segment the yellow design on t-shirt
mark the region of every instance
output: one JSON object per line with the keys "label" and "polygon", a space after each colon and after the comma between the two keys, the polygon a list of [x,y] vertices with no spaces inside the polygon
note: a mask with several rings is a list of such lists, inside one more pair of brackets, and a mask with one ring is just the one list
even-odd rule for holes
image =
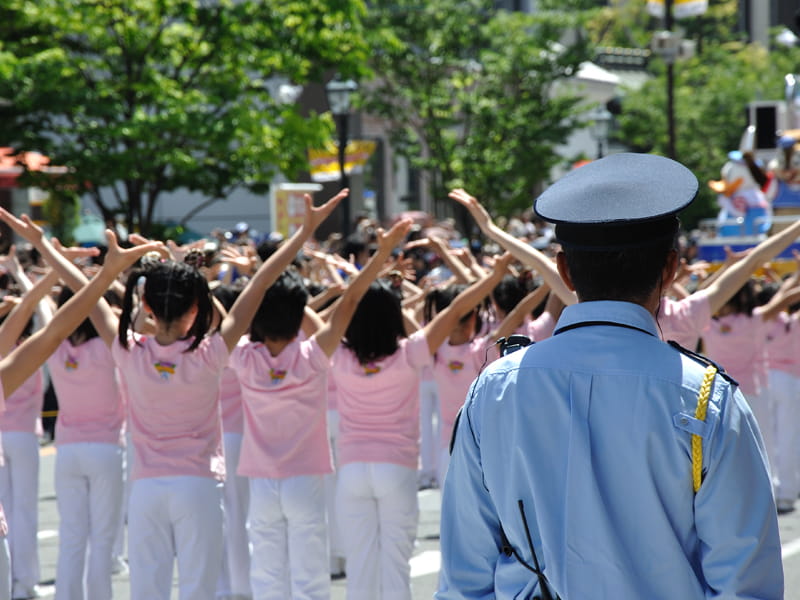
{"label": "yellow design on t-shirt", "polygon": [[175,374],[175,370],[176,364],[165,361],[159,361],[154,364],[155,368],[160,375],[163,380],[169,380],[170,376]]}
{"label": "yellow design on t-shirt", "polygon": [[281,381],[285,378],[287,372],[284,370],[277,370],[273,368],[270,368],[270,373],[271,383],[275,384]]}
{"label": "yellow design on t-shirt", "polygon": [[363,365],[365,375],[370,376],[378,373],[381,371],[381,367],[373,362]]}
{"label": "yellow design on t-shirt", "polygon": [[78,366],[78,360],[73,357],[68,355],[65,361],[64,365],[66,370],[69,371],[77,370]]}
{"label": "yellow design on t-shirt", "polygon": [[450,371],[455,373],[461,371],[464,367],[464,363],[460,361],[456,360],[453,360],[448,363],[448,367]]}

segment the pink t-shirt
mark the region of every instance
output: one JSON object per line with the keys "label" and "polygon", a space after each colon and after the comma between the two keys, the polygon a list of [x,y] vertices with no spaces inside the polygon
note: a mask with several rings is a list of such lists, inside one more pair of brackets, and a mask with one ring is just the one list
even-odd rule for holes
{"label": "pink t-shirt", "polygon": [[40,435],[42,431],[41,416],[44,400],[44,378],[41,369],[37,369],[35,373],[23,382],[5,401],[5,410],[0,415],[0,431],[19,432],[31,433]]}
{"label": "pink t-shirt", "polygon": [[785,312],[780,312],[775,318],[767,324],[766,344],[769,368],[775,370],[786,372],[796,376],[800,375],[800,335],[800,321],[798,321],[798,313],[791,315]]}
{"label": "pink t-shirt", "polygon": [[423,330],[399,341],[398,350],[392,355],[365,365],[359,363],[354,353],[342,345],[333,353],[331,374],[337,384],[340,429],[337,446],[337,456],[340,465],[356,462],[382,462],[417,468],[419,449],[419,386],[421,369],[433,362]]}
{"label": "pink t-shirt", "polygon": [[313,337],[302,342],[295,340],[284,348],[278,356],[272,356],[262,343],[253,343],[237,346],[231,357],[230,364],[237,374],[241,385],[244,410],[244,429],[238,473],[243,476],[275,479],[304,475],[321,475],[333,472],[327,432],[327,372],[330,366],[328,357]]}
{"label": "pink t-shirt", "polygon": [[65,339],[47,361],[53,384],[58,398],[59,407],[55,441],[57,445],[82,442],[121,444],[121,433],[125,415],[120,391],[116,377],[116,367],[110,350],[101,337],[97,337],[75,347]]}
{"label": "pink t-shirt", "polygon": [[477,376],[486,359],[487,345],[487,339],[480,337],[465,344],[451,345],[447,342],[438,349],[434,359],[433,371],[439,394],[440,412],[440,441],[441,447],[446,447],[451,437],[456,415],[463,404],[471,384]]}
{"label": "pink t-shirt", "polygon": [[766,365],[767,361],[766,346],[767,324],[755,311],[752,317],[742,314],[731,314],[712,319],[702,334],[704,346],[704,354],[722,366],[738,382],[743,393],[751,396],[760,394],[766,386]]}
{"label": "pink t-shirt", "polygon": [[219,399],[220,378],[228,359],[228,350],[222,337],[216,334],[206,337],[194,351],[184,352],[191,342],[186,340],[163,346],[157,343],[155,338],[129,333],[129,350],[124,349],[116,339],[111,349],[114,360],[125,375],[128,393],[131,434],[136,459],[131,474],[132,480],[153,477],[185,475],[224,479],[225,469],[221,441],[221,423]]}
{"label": "pink t-shirt", "polygon": [[708,326],[712,318],[710,305],[706,294],[701,291],[693,294],[679,301],[668,298],[662,297],[658,312],[657,319],[662,336],[665,341],[673,341],[692,351],[696,350],[698,342],[704,329]]}

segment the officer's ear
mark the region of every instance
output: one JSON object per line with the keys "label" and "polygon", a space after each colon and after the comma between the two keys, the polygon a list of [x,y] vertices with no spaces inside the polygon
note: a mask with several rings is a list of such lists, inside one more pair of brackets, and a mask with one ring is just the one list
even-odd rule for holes
{"label": "officer's ear", "polygon": [[673,282],[680,264],[680,257],[678,251],[675,249],[670,250],[662,273],[661,288],[663,290],[668,290]]}
{"label": "officer's ear", "polygon": [[558,272],[560,276],[570,291],[575,291],[575,288],[571,279],[565,254],[563,251],[559,251],[556,257],[556,264]]}

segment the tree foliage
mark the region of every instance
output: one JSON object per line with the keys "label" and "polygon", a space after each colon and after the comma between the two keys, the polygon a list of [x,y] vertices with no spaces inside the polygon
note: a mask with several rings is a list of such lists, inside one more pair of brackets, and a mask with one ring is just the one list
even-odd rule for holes
{"label": "tree foliage", "polygon": [[302,116],[296,105],[280,103],[269,85],[278,78],[298,84],[321,81],[326,71],[335,68],[348,75],[363,75],[367,52],[360,23],[364,8],[361,0],[39,0],[6,0],[0,14],[0,141],[19,150],[39,150],[49,155],[54,163],[70,167],[71,176],[36,180],[39,187],[89,191],[106,219],[122,212],[130,230],[148,230],[161,193],[183,188],[201,193],[211,200],[223,198],[237,185],[263,190],[278,169],[291,176],[307,168],[307,147],[321,146],[333,129],[328,116]]}
{"label": "tree foliage", "polygon": [[373,48],[370,64],[377,78],[363,89],[363,109],[388,120],[394,149],[423,174],[423,184],[428,186],[435,199],[443,199],[452,186],[463,186],[487,202],[494,211],[503,212],[529,207],[535,186],[547,178],[551,168],[561,160],[555,149],[576,126],[578,96],[554,93],[555,84],[573,75],[588,53],[581,35],[573,35],[573,43],[562,44],[570,32],[577,32],[583,12],[569,12],[576,2],[559,2],[560,11],[550,11],[547,2],[540,3],[540,11],[533,15],[495,10],[490,0],[395,0],[391,5],[375,4],[368,11],[366,21]]}

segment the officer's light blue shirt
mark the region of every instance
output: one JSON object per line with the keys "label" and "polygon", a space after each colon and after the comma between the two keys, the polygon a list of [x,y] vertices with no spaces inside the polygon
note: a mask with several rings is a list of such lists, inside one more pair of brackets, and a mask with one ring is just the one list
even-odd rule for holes
{"label": "officer's light blue shirt", "polygon": [[[469,598],[529,599],[537,589],[536,577],[516,560],[501,553],[501,523],[511,545],[527,563],[534,565],[518,504],[522,500],[536,554],[553,591],[564,600],[608,599],[783,598],[783,578],[778,525],[765,452],[755,420],[741,393],[720,375],[715,377],[705,422],[694,417],[705,366],[659,340],[655,320],[643,307],[625,302],[582,302],[565,309],[551,338],[494,362],[474,383],[464,407],[444,489],[441,526],[442,569],[437,600]],[[703,436],[703,484],[696,496],[691,485],[691,433]]]}

